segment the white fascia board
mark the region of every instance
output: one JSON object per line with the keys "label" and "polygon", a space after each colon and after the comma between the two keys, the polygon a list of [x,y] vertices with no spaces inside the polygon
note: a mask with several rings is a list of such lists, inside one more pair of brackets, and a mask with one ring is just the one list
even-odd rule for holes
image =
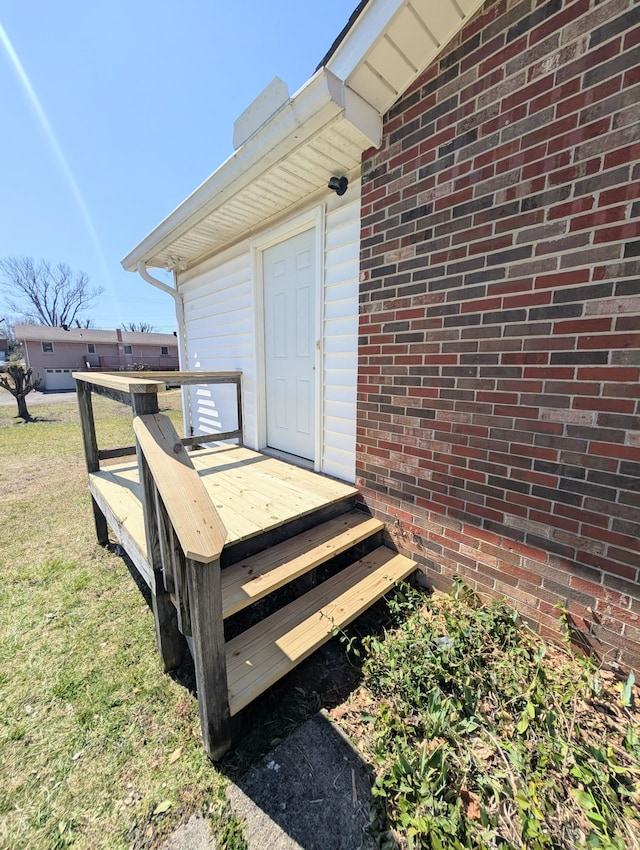
{"label": "white fascia board", "polygon": [[353,126],[357,128],[367,141],[370,147],[379,148],[382,142],[383,115],[356,92],[348,86],[344,84],[344,117]]}
{"label": "white fascia board", "polygon": [[342,80],[347,80],[351,74],[372,46],[384,33],[389,23],[400,8],[406,4],[406,0],[370,0],[352,27],[327,63],[326,68]]}
{"label": "white fascia board", "polygon": [[153,266],[153,257],[260,175],[310,139],[329,122],[342,115],[363,135],[363,147],[381,144],[382,120],[378,112],[327,69],[321,67],[273,117],[260,128],[131,252],[120,262],[126,271],[136,271],[139,260]]}

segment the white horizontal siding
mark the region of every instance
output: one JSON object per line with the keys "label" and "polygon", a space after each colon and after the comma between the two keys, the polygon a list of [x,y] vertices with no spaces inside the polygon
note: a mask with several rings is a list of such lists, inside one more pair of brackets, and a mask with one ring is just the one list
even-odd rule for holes
{"label": "white horizontal siding", "polygon": [[354,430],[351,418],[352,405],[333,403],[326,405],[325,416],[328,422],[329,420],[332,427],[327,429],[327,445],[333,444],[333,438],[338,436],[343,437],[353,436]]}
{"label": "white horizontal siding", "polygon": [[352,280],[345,284],[338,284],[333,287],[332,294],[334,299],[325,305],[325,319],[329,320],[349,317],[353,315],[353,297],[357,299],[358,291],[357,283]]}
{"label": "white horizontal siding", "polygon": [[[328,201],[325,219],[323,275],[322,451],[320,465],[321,471],[346,481],[355,480],[355,447],[358,307],[360,185],[357,178],[349,182],[348,200],[332,196]],[[250,246],[246,242],[241,246],[180,275],[180,290],[184,299],[187,358],[186,368],[190,370],[212,371],[239,370],[243,371],[243,389],[245,442],[251,447],[260,448],[256,384],[258,370],[256,358],[262,354],[256,351],[255,287]],[[236,425],[235,391],[231,385],[194,387],[190,391],[191,416],[195,434],[216,433],[234,429]]]}
{"label": "white horizontal siding", "polygon": [[323,450],[322,471],[346,481],[355,481],[356,394],[357,368],[358,297],[360,214],[360,180],[352,180],[349,186],[349,203],[344,203],[326,214],[325,239],[323,359]]}
{"label": "white horizontal siding", "polygon": [[[243,408],[245,440],[250,447],[257,447],[256,394],[256,367],[254,301],[250,249],[246,244],[217,265],[213,262],[203,264],[182,277],[180,281],[184,304],[187,369],[195,371],[219,371],[240,370],[243,374]],[[237,420],[235,386],[231,385],[194,386],[190,390],[190,408],[194,434],[219,433],[237,428]]]}

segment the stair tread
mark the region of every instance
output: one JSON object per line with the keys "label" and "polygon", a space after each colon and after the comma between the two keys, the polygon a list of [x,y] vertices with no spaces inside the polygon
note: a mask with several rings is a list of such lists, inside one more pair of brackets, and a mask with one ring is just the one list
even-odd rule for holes
{"label": "stair tread", "polygon": [[404,556],[382,546],[235,638],[227,644],[227,669],[230,711],[233,716],[292,669],[333,636],[334,628],[344,627],[381,597],[398,581],[405,578],[416,569],[416,564]]}
{"label": "stair tread", "polygon": [[221,575],[223,603],[223,618],[229,617],[277,589],[376,533],[384,527],[383,522],[358,511],[352,511],[334,518],[285,541],[225,568]]}

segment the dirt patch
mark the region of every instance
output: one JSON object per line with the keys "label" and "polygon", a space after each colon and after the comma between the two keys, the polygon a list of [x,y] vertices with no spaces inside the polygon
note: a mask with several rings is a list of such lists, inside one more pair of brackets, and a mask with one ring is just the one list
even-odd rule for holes
{"label": "dirt patch", "polygon": [[325,713],[318,713],[266,756],[241,779],[227,790],[227,797],[235,815],[245,821],[244,832],[250,850],[373,850],[375,845],[369,834],[371,803],[371,784],[369,767]]}

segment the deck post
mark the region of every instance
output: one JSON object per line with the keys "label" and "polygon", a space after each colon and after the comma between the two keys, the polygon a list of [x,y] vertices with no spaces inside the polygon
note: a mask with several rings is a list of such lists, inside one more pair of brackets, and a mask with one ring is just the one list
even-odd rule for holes
{"label": "deck post", "polygon": [[209,563],[200,563],[187,558],[186,566],[193,641],[192,650],[195,667],[199,709],[203,741],[207,753],[212,762],[220,759],[231,747],[231,722],[229,705],[224,632],[222,610],[222,597],[219,559]]}
{"label": "deck post", "polygon": [[159,410],[157,392],[131,392],[131,404],[133,416],[158,413]]}
{"label": "deck post", "polygon": [[239,432],[239,445],[244,445],[243,432],[243,420],[242,397],[242,377],[238,376],[236,384],[236,392],[237,414],[237,429]]}
{"label": "deck post", "polygon": [[104,514],[93,496],[91,496],[91,501],[97,542],[100,546],[107,547],[109,543],[109,537],[107,521]]}
{"label": "deck post", "polygon": [[[136,439],[136,449],[140,478],[147,553],[147,558],[154,577],[151,596],[158,649],[165,673],[178,667],[181,662],[185,640],[178,627],[177,612],[169,594],[165,589],[160,538],[158,526],[159,518],[156,511],[155,484],[146,460]],[[131,393],[131,403],[134,416],[158,412],[157,393]]]}
{"label": "deck post", "polygon": [[[77,400],[79,409],[81,429],[85,455],[85,460],[88,473],[99,471],[99,457],[92,403],[92,395],[91,386],[85,382],[76,379]],[[104,546],[108,545],[108,533],[107,522],[104,514],[92,495],[91,499],[97,540],[99,545]]]}

